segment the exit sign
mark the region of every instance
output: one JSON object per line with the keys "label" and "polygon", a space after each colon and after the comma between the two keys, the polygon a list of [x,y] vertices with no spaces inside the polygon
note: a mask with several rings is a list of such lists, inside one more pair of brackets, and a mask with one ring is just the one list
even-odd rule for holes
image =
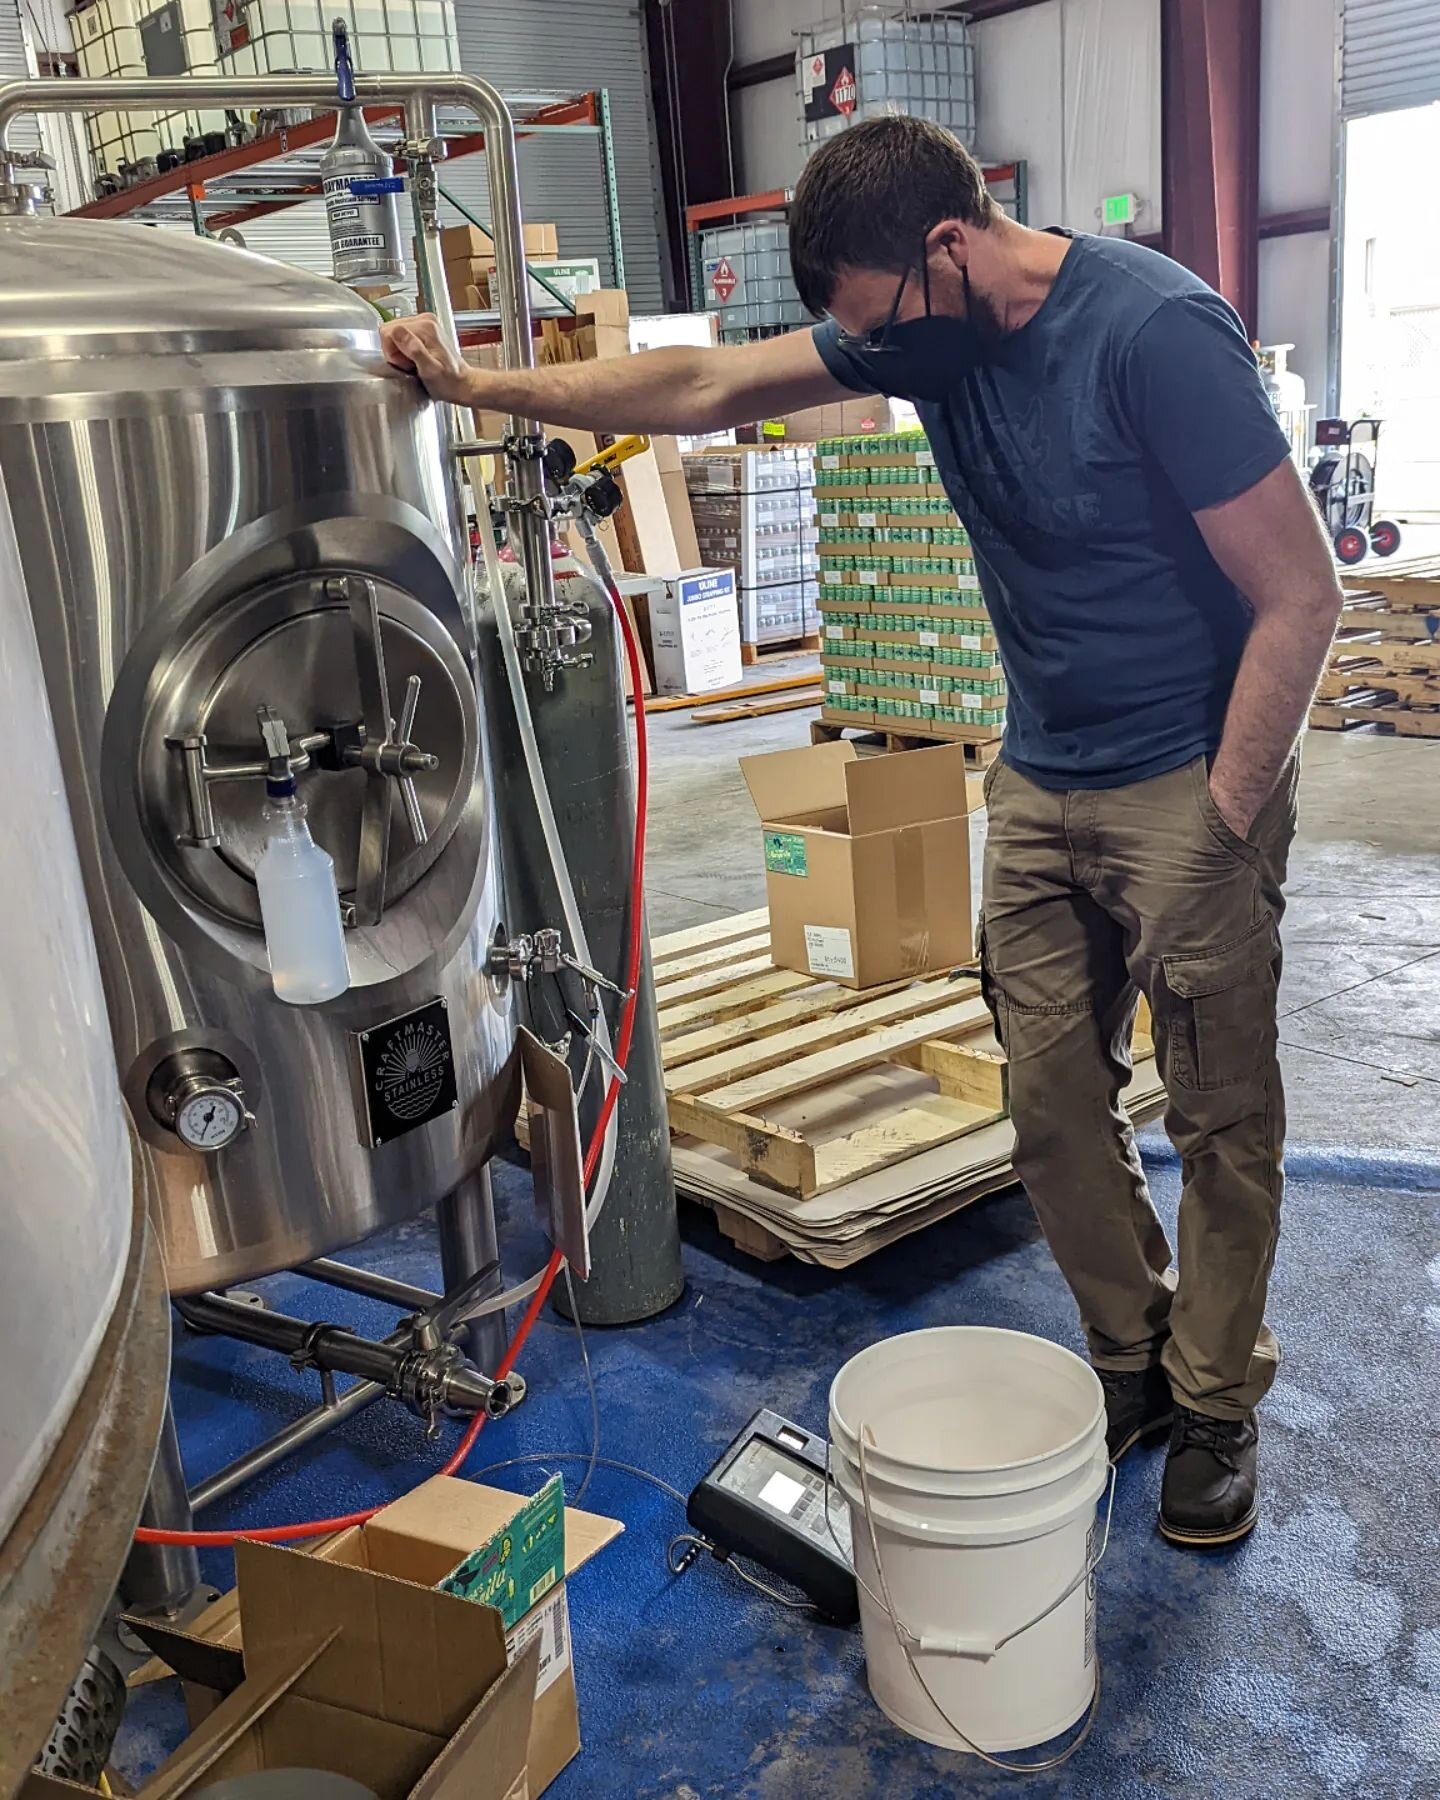
{"label": "exit sign", "polygon": [[1104,197],[1102,204],[1102,220],[1105,225],[1127,225],[1133,223],[1137,217],[1138,205],[1136,197],[1132,192]]}

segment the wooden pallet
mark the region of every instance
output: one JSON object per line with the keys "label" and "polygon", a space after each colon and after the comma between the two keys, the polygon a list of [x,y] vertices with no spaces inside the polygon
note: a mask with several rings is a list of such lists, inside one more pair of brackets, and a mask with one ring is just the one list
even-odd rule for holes
{"label": "wooden pallet", "polygon": [[1419,557],[1340,573],[1342,586],[1349,594],[1379,597],[1387,610],[1397,613],[1423,613],[1440,614],[1440,557]]}
{"label": "wooden pallet", "polygon": [[791,693],[753,701],[732,701],[717,707],[707,706],[691,714],[691,722],[698,725],[723,724],[764,717],[788,711],[812,709],[822,705],[823,691],[818,685]]}
{"label": "wooden pallet", "polygon": [[821,639],[818,633],[811,633],[784,640],[778,640],[761,644],[741,642],[742,665],[748,666],[819,651]]}
{"label": "wooden pallet", "polygon": [[1374,659],[1331,668],[1321,679],[1317,689],[1317,698],[1321,701],[1346,700],[1353,704],[1384,705],[1401,705],[1413,708],[1440,707],[1440,673],[1393,673]]}
{"label": "wooden pallet", "polygon": [[[736,1158],[751,1177],[785,1194],[807,1199],[940,1146],[1003,1118],[1008,1104],[1007,1070],[973,969],[857,991],[772,965],[767,912],[763,909],[655,941],[652,946],[662,1059],[672,1131],[718,1146]],[[780,1244],[761,1225],[733,1214],[721,1218],[722,1229],[757,1256]],[[861,1124],[854,1124],[854,1079],[874,1075]],[[778,1123],[775,1109],[804,1097],[803,1118]],[[894,1080],[896,1068],[927,1076],[927,1086]],[[890,1088],[901,1097],[890,1110],[885,1100],[887,1068]],[[1150,1049],[1142,1036],[1136,1054]]]}
{"label": "wooden pallet", "polygon": [[822,717],[811,724],[811,743],[833,742],[853,733],[860,742],[874,743],[888,753],[920,748],[932,748],[939,744],[960,743],[965,746],[967,762],[977,769],[984,769],[999,756],[1001,737],[988,735],[978,728],[973,728],[973,735],[959,735],[968,728],[958,727],[949,732],[928,734],[894,731],[869,724],[845,722],[822,713]]}
{"label": "wooden pallet", "polygon": [[644,709],[647,715],[734,702],[752,703],[759,698],[811,688],[820,680],[819,664],[778,676],[744,682],[735,686],[698,693],[659,696],[646,699]]}
{"label": "wooden pallet", "polygon": [[1375,727],[1383,734],[1440,739],[1440,710],[1424,710],[1386,701],[1378,695],[1364,693],[1338,700],[1321,700],[1310,708],[1309,725],[1316,729],[1339,731],[1365,726]]}

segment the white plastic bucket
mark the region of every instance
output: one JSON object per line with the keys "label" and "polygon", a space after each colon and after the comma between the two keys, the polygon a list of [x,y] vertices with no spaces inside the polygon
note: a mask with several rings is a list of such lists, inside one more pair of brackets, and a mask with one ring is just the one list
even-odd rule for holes
{"label": "white plastic bucket", "polygon": [[1097,1694],[1094,1568],[1100,1557],[1096,1505],[1110,1480],[1103,1390],[1092,1368],[1065,1348],[1027,1334],[982,1327],[944,1327],[905,1334],[871,1346],[843,1366],[831,1386],[829,1412],[833,1479],[849,1505],[869,1687],[885,1716],[912,1736],[949,1749],[999,1752],[1031,1747],[1058,1736],[1085,1717]]}

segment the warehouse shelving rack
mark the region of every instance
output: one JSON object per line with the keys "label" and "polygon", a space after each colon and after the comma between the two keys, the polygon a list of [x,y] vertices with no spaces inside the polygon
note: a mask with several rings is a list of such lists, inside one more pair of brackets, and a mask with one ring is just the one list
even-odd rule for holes
{"label": "warehouse shelving rack", "polygon": [[[68,217],[97,219],[130,219],[157,224],[190,223],[198,235],[213,236],[321,196],[320,162],[334,135],[334,115],[326,114],[193,161],[70,211]],[[598,139],[607,234],[615,286],[624,287],[624,262],[609,99],[603,88],[571,96],[518,94],[506,96],[517,126],[517,136]],[[484,133],[472,131],[468,117],[440,109],[437,123],[447,147],[446,162],[485,151]],[[365,119],[380,146],[396,153],[404,134],[401,108],[374,105],[365,109]],[[499,314],[491,310],[456,315],[463,344],[477,344],[499,340]],[[550,293],[550,305],[534,308],[537,319],[574,317],[574,305],[537,275],[532,278]],[[488,228],[442,181],[440,197],[467,221],[488,232]],[[397,154],[397,169],[404,169],[404,158]]]}

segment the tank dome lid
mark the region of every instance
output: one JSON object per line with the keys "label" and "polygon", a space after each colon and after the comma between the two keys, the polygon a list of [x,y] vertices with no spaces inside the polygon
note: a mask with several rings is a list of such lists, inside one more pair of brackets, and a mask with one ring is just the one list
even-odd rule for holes
{"label": "tank dome lid", "polygon": [[88,355],[270,349],[346,349],[373,347],[379,319],[368,303],[331,280],[277,261],[171,229],[121,222],[31,217],[0,219],[0,362]]}

